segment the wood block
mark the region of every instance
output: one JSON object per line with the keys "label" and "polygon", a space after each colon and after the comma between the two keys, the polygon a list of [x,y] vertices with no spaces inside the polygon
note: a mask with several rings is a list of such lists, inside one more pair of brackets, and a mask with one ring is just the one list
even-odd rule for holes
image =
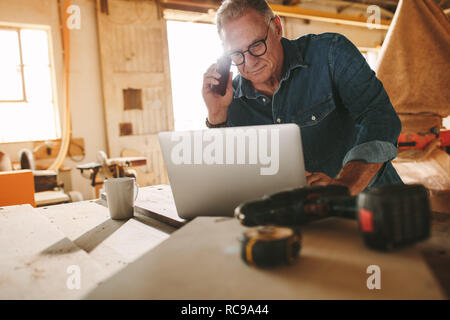
{"label": "wood block", "polygon": [[36,192],[35,195],[35,201],[37,206],[44,206],[58,204],[63,203],[71,201],[70,200],[69,196],[62,191],[44,191],[40,192]]}
{"label": "wood block", "polygon": [[35,192],[47,191],[48,190],[53,190],[58,187],[57,177],[57,173],[55,171],[41,170],[34,170],[33,172],[35,187]]}
{"label": "wood block", "polygon": [[187,223],[187,220],[179,217],[176,208],[170,186],[166,185],[155,185],[157,186],[144,187],[139,189],[139,193],[135,205],[137,211],[176,228],[180,228]]}
{"label": "wood block", "polygon": [[[424,261],[417,248],[411,247],[389,253],[376,252],[365,247],[357,229],[356,221],[333,218],[320,221],[303,228],[303,246],[299,258],[294,265],[269,269],[260,269],[247,266],[240,257],[240,236],[245,229],[234,219],[202,217],[196,219],[174,233],[169,239],[128,266],[87,295],[86,299],[262,299],[444,299],[445,295]],[[381,268],[381,290],[371,290],[367,289],[367,267],[375,264]]]}

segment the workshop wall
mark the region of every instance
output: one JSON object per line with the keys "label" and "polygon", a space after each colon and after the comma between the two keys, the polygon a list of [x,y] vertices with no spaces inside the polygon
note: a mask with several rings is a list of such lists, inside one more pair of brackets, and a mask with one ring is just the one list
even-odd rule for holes
{"label": "workshop wall", "polygon": [[[382,45],[387,32],[387,30],[381,29],[371,29],[364,27],[318,21],[294,18],[283,18],[285,36],[292,39],[310,33],[317,34],[327,32],[341,33],[351,40],[358,48],[375,48]],[[303,1],[298,5],[302,8],[310,10],[314,10],[336,14],[340,14],[356,16],[369,16],[372,11],[368,12],[367,5],[351,3],[341,1],[327,0],[315,0],[313,1]],[[391,20],[394,14],[378,7],[381,19]]]}
{"label": "workshop wall", "polygon": [[[72,137],[84,138],[86,155],[81,163],[95,161],[97,150],[106,150],[106,144],[101,82],[95,6],[95,0],[73,0],[72,4],[78,5],[81,10],[81,30],[71,30],[71,51],[70,88],[72,123]],[[51,27],[56,80],[60,119],[63,124],[63,58],[58,13],[58,2],[54,0],[0,0],[0,22],[6,22],[24,24],[47,25]],[[72,189],[82,192],[85,199],[92,199],[94,194],[89,180],[82,177],[76,169],[71,170]],[[0,144],[0,149],[4,152],[9,154],[13,161],[18,161],[18,152],[23,148],[33,149],[33,142],[17,143]],[[63,166],[75,168],[78,163],[67,158]]]}
{"label": "workshop wall", "polygon": [[381,46],[388,30],[373,29],[373,30],[363,27],[353,26],[317,21],[293,18],[284,18],[283,21],[284,29],[284,33],[287,38],[294,39],[303,35],[312,33],[317,34],[328,32],[340,33],[344,35],[358,47],[361,48],[375,48]]}

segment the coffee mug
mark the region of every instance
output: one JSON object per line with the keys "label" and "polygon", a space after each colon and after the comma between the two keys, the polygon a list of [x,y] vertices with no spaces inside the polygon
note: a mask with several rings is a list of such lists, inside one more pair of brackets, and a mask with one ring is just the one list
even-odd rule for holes
{"label": "coffee mug", "polygon": [[134,215],[134,202],[137,197],[139,188],[135,181],[135,178],[129,177],[124,177],[118,178],[107,179],[104,183],[107,198],[107,202],[110,213],[111,218],[119,220],[124,219],[132,218]]}

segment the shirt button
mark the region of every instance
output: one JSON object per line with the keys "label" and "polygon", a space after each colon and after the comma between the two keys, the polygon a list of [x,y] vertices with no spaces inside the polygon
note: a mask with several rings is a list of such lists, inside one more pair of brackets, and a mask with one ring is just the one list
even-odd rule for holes
{"label": "shirt button", "polygon": [[316,120],[316,117],[314,115],[310,118],[314,121]]}
{"label": "shirt button", "polygon": [[279,118],[278,117],[276,121],[278,122],[276,123],[281,123],[281,119]]}
{"label": "shirt button", "polygon": [[265,103],[266,102],[266,98],[262,98],[262,101]]}

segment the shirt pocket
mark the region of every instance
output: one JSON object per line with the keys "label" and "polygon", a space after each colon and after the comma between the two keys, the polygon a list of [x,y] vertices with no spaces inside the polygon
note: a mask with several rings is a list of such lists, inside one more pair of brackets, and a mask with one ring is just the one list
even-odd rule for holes
{"label": "shirt pocket", "polygon": [[312,104],[312,105],[306,108],[302,108],[299,112],[294,115],[294,121],[301,127],[307,127],[314,126],[318,124],[328,116],[336,107],[332,95],[330,95],[325,98],[320,101],[320,102]]}

